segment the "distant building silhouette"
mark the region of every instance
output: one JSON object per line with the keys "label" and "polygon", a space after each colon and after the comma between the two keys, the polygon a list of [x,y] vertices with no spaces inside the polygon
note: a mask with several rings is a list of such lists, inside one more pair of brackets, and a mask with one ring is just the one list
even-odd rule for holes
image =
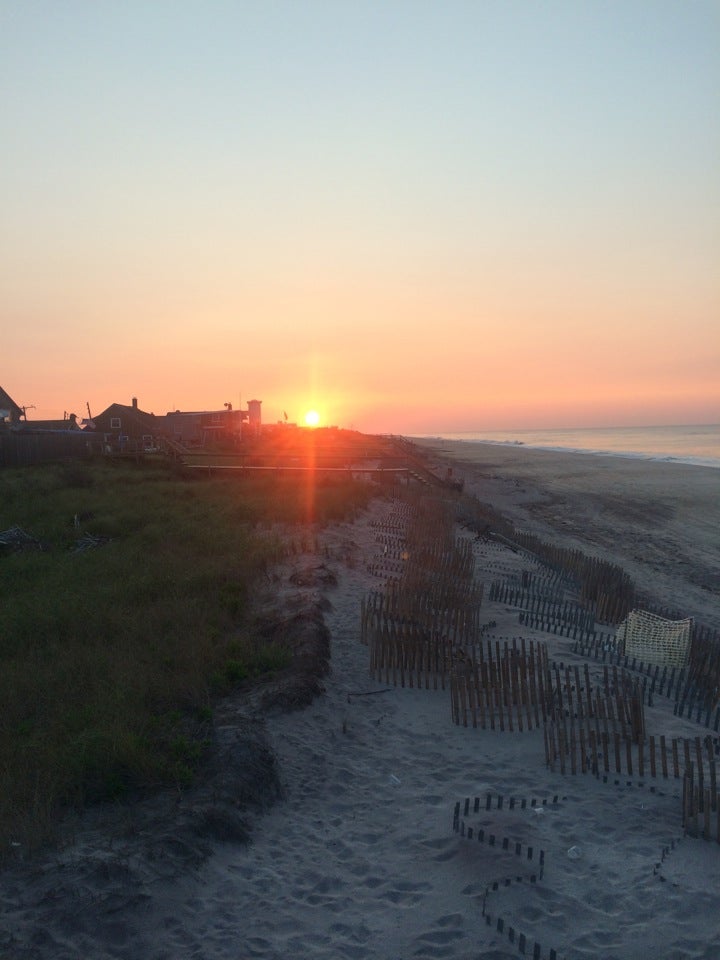
{"label": "distant building silhouette", "polygon": [[4,427],[17,426],[24,415],[24,411],[7,393],[4,389],[0,387],[0,428]]}
{"label": "distant building silhouette", "polygon": [[163,432],[164,418],[144,411],[139,408],[137,398],[133,398],[130,405],[114,403],[99,414],[92,417],[95,427],[94,434],[112,443],[119,443],[122,439],[140,442],[147,436],[155,437]]}

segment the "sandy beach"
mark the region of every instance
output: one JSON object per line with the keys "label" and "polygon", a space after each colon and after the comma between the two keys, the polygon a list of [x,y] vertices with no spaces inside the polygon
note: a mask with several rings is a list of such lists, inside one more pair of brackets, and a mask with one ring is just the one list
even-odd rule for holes
{"label": "sandy beach", "polygon": [[716,468],[653,460],[533,449],[518,445],[429,440],[420,443],[441,471],[447,459],[453,462],[454,475],[464,477],[466,489],[507,517],[519,529],[531,531],[547,541],[579,549],[620,565],[631,575],[639,590],[657,605],[685,612],[718,629],[720,623],[720,472]]}
{"label": "sandy beach", "polygon": [[[219,758],[203,786],[184,795],[158,798],[142,804],[95,811],[76,824],[64,847],[29,865],[21,861],[6,871],[1,888],[0,955],[5,960],[296,958],[371,960],[503,958],[714,960],[720,955],[720,843],[683,833],[681,777],[554,770],[547,764],[542,725],[501,730],[454,723],[449,689],[409,687],[369,674],[369,648],[359,640],[362,598],[382,589],[392,563],[380,530],[402,528],[402,505],[389,496],[375,501],[363,516],[320,533],[317,551],[294,558],[274,573],[262,602],[290,622],[301,610],[307,630],[308,669],[317,669],[317,649],[329,641],[329,670],[310,705],[288,711],[294,695],[268,689],[231,700],[217,712],[215,734]],[[620,563],[649,597],[719,627],[720,517],[717,470],[680,465],[435,441],[427,444],[440,470],[450,456],[469,491],[524,529]],[[572,638],[522,624],[517,606],[489,598],[491,583],[501,577],[513,582],[533,567],[529,557],[458,526],[456,534],[472,552],[475,579],[485,589],[481,613],[486,638],[501,644],[521,637],[546,644],[550,661],[601,676],[601,664],[577,651]],[[710,738],[717,745],[717,732],[674,713],[672,698],[657,695],[644,711],[647,737]]]}

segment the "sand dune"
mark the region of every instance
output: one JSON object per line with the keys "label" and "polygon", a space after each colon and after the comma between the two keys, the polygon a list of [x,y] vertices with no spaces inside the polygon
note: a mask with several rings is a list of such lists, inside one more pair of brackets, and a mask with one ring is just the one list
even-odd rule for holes
{"label": "sand dune", "polygon": [[[75,843],[41,863],[8,872],[2,888],[1,956],[7,958],[140,958],[375,958],[379,960],[537,957],[542,958],[717,958],[720,954],[720,843],[682,835],[680,779],[560,773],[546,766],[542,729],[513,733],[453,724],[448,690],[399,687],[369,677],[368,649],[359,640],[360,600],[382,582],[367,566],[382,551],[374,524],[396,508],[391,500],[382,500],[355,523],[336,526],[322,536],[322,556],[298,558],[309,572],[320,563],[334,572],[338,585],[310,576],[289,581],[296,568],[280,570],[273,590],[294,602],[324,607],[333,655],[324,693],[299,712],[260,711],[258,700],[234,703],[224,714],[228,729],[262,732],[274,752],[282,799],[248,819],[250,843],[218,839],[189,842],[187,832],[177,831],[177,850],[171,844],[175,822],[191,798],[152,808],[145,817],[124,810],[78,829]],[[549,459],[544,458],[542,479],[507,454],[501,463],[495,453],[468,482],[482,497],[551,534],[590,491],[567,461],[557,482]],[[660,527],[603,507],[589,540],[613,554],[633,523],[651,540],[657,529],[664,578],[673,585],[672,599],[683,600],[685,583],[671,577],[667,539],[682,540],[688,558],[698,554],[700,524],[693,492],[656,494],[672,511]],[[545,639],[553,661],[583,665],[571,639],[524,628],[516,608],[485,599],[482,610],[488,637]],[[458,534],[472,541],[477,579],[483,583],[527,569],[528,558],[465,531]],[[648,496],[639,483],[643,470],[615,461],[599,468],[589,463],[586,477],[602,477],[592,495],[602,505],[621,489],[628,503]],[[647,732],[673,737],[706,736],[707,729],[673,714],[672,700],[658,696],[646,712]],[[714,594],[693,581],[693,601],[709,621]],[[712,536],[702,539],[710,559],[696,565],[713,567]],[[580,542],[582,530],[576,525],[566,535]]]}

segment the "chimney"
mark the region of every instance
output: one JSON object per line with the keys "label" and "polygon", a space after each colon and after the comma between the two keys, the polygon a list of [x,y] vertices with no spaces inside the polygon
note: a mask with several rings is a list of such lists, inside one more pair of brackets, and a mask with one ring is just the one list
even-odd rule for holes
{"label": "chimney", "polygon": [[136,397],[133,397],[132,400],[132,408],[136,410],[138,405],[138,401]]}

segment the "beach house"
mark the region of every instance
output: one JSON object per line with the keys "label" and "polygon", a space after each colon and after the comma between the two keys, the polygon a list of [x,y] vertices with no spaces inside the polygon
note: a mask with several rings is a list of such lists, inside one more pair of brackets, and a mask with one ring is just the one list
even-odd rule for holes
{"label": "beach house", "polygon": [[125,444],[134,449],[152,441],[164,432],[165,417],[157,417],[152,413],[148,413],[139,408],[137,398],[133,397],[130,405],[113,403],[98,415],[92,417],[95,435],[104,439],[107,443],[118,447]]}

